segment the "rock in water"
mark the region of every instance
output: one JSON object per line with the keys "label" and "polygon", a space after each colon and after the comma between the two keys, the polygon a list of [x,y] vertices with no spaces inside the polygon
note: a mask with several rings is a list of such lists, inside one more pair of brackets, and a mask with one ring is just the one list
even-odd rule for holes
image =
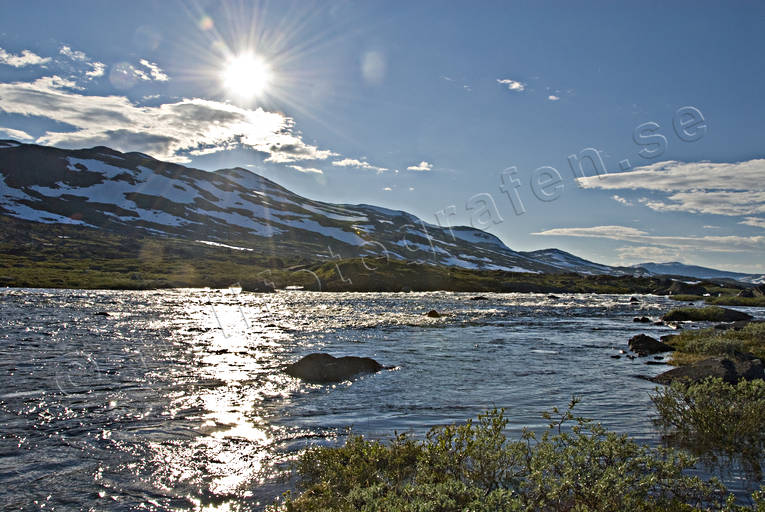
{"label": "rock in water", "polygon": [[438,312],[439,311],[434,310],[430,310],[430,311],[426,313],[426,316],[432,318],[439,318],[443,315]]}
{"label": "rock in water", "polygon": [[645,316],[641,316],[643,317],[635,317],[633,318],[633,322],[638,323],[650,323],[651,321],[651,319]]}
{"label": "rock in water", "polygon": [[328,354],[320,353],[313,353],[304,357],[297,362],[289,365],[285,368],[285,372],[291,376],[308,381],[321,383],[330,382],[339,382],[350,379],[355,376],[362,373],[374,373],[386,368],[372,358],[349,356],[336,358]]}
{"label": "rock in water", "polygon": [[695,383],[711,377],[721,378],[726,382],[734,384],[742,380],[765,379],[765,372],[762,363],[759,359],[749,359],[745,357],[717,357],[706,359],[690,365],[678,367],[663,373],[653,378],[654,383],[669,384],[675,381],[681,381],[689,383]]}
{"label": "rock in water", "polygon": [[674,351],[675,349],[669,345],[644,334],[635,336],[629,340],[629,346],[632,351],[638,353],[638,355],[643,356],[663,352]]}

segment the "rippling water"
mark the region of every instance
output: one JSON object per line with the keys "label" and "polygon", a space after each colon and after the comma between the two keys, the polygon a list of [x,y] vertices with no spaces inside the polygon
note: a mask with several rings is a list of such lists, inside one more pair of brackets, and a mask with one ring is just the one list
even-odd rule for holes
{"label": "rippling water", "polygon": [[[578,412],[652,445],[660,441],[651,423],[650,382],[635,377],[660,374],[667,367],[646,365],[646,359],[612,359],[635,333],[666,334],[670,328],[632,323],[634,315],[658,316],[673,305],[666,297],[642,296],[639,304],[630,304],[628,295],[583,295],[489,294],[484,302],[462,293],[337,293],[287,292],[237,295],[213,290],[178,290],[146,292],[0,289],[0,503],[9,509],[180,510],[258,510],[290,486],[285,469],[297,450],[314,443],[336,443],[349,429],[373,437],[386,437],[394,430],[423,434],[433,425],[462,421],[490,407],[505,407],[513,430],[543,427],[540,414],[554,406],[564,406],[574,393],[584,398]],[[314,351],[371,357],[396,369],[331,386],[305,384],[280,372],[284,365]],[[431,308],[449,315],[435,319],[423,316]]]}

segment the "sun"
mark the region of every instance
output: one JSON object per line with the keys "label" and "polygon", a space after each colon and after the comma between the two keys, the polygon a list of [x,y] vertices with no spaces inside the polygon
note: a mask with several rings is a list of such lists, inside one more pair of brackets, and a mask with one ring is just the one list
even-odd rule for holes
{"label": "sun", "polygon": [[245,53],[231,58],[227,63],[222,75],[223,84],[224,88],[232,94],[243,99],[250,99],[254,97],[263,95],[267,90],[273,78],[272,70],[269,64],[261,57],[252,53]]}

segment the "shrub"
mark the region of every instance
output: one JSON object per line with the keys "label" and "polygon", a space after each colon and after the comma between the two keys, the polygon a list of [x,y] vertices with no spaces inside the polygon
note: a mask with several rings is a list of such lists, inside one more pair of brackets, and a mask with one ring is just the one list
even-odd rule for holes
{"label": "shrub", "polygon": [[765,358],[765,323],[751,322],[739,329],[732,328],[723,330],[711,328],[684,331],[670,339],[668,343],[679,351],[685,353],[714,356],[719,355],[729,355],[735,352],[750,352],[760,358]]}
{"label": "shrub", "polygon": [[704,300],[708,304],[719,305],[738,306],[761,307],[765,307],[765,296],[753,297],[745,297],[733,296],[727,295],[729,296],[708,297]]}
{"label": "shrub", "polygon": [[[433,428],[424,441],[417,441],[406,435],[397,435],[388,443],[366,440],[359,436],[351,436],[342,447],[313,447],[301,455],[296,464],[302,493],[295,497],[288,495],[283,505],[273,505],[272,510],[300,511],[327,510],[352,511],[527,511],[654,511],[703,510],[707,507],[730,510],[753,510],[734,507],[732,497],[724,504],[725,489],[717,480],[707,482],[683,473],[696,463],[693,457],[680,451],[644,447],[625,436],[607,432],[598,424],[573,416],[572,409],[577,401],[573,399],[567,411],[547,416],[550,426],[539,438],[526,429],[519,440],[510,440],[503,434],[508,422],[502,410],[492,410],[465,424]],[[765,501],[759,496],[756,503],[765,511]]]}
{"label": "shrub", "polygon": [[742,381],[735,385],[729,384],[718,378],[689,385],[678,382],[657,391],[651,398],[657,409],[659,416],[656,422],[664,431],[668,438],[680,445],[708,458],[714,463],[720,454],[730,459],[739,459],[756,479],[762,480],[761,463],[765,457],[765,380]]}
{"label": "shrub", "polygon": [[744,313],[715,306],[708,306],[699,308],[693,307],[675,308],[661,318],[666,321],[703,321],[718,322],[739,320],[743,320],[752,317]]}

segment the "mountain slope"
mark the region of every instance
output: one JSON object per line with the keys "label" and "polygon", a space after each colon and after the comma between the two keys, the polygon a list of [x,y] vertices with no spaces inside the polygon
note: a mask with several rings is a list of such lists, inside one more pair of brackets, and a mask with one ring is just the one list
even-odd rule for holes
{"label": "mountain slope", "polygon": [[641,268],[625,267],[615,267],[596,263],[576,256],[570,253],[554,248],[520,253],[529,258],[567,271],[583,274],[633,275],[637,276],[650,275],[650,273]]}
{"label": "mountain slope", "polygon": [[723,271],[705,267],[684,264],[680,262],[654,263],[651,262],[634,265],[635,268],[641,268],[646,270],[655,275],[661,275],[684,276],[702,279],[730,279],[757,284],[765,282],[765,275],[755,274],[750,274],[727,271]]}
{"label": "mountain slope", "polygon": [[82,226],[129,236],[158,236],[276,257],[287,255],[312,262],[372,256],[408,262],[425,263],[475,270],[501,270],[515,272],[632,275],[674,274],[708,278],[719,277],[755,281],[760,277],[675,264],[648,264],[632,267],[613,267],[592,262],[557,249],[522,252],[513,251],[494,235],[471,227],[442,227],[427,223],[409,213],[365,204],[332,204],[304,198],[259,175],[242,168],[226,169],[210,172],[160,161],[141,153],[122,153],[106,147],[71,150],[0,140],[0,215],[40,223]]}
{"label": "mountain slope", "polygon": [[123,233],[138,232],[175,237],[205,243],[222,244],[241,249],[270,247],[275,255],[284,250],[315,260],[376,255],[394,259],[476,269],[527,272],[559,272],[558,268],[527,257],[508,248],[494,235],[469,227],[444,228],[426,223],[411,214],[368,205],[334,205],[304,198],[263,177],[241,168],[209,172],[159,161],[141,153],[122,153],[103,147],[80,150],[67,150],[0,140],[0,214],[37,222],[81,225]]}

